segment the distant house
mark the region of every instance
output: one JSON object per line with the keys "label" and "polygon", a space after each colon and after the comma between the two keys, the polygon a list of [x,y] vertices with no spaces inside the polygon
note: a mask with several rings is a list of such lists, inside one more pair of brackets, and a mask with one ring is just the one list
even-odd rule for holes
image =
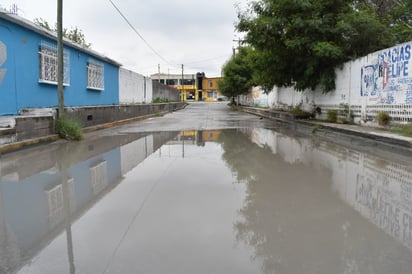
{"label": "distant house", "polygon": [[223,79],[222,77],[218,77],[208,78],[206,77],[202,79],[202,85],[204,96],[206,101],[214,101],[221,100],[223,97],[220,90],[218,83]]}
{"label": "distant house", "polygon": [[[57,91],[57,49],[56,34],[45,30],[37,26],[33,23],[18,16],[0,9],[0,115],[17,115],[22,108],[49,108],[58,106]],[[65,39],[64,44],[64,78],[65,106],[73,106],[108,105],[119,104],[119,69],[121,65],[115,61]]]}

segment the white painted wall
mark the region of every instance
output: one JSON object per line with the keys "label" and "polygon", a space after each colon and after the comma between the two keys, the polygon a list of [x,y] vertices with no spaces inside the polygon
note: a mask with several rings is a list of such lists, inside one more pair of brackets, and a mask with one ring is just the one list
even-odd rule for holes
{"label": "white painted wall", "polygon": [[275,87],[269,95],[253,90],[252,97],[248,96],[241,96],[240,103],[244,105],[249,105],[265,107],[269,107],[275,109],[289,109],[299,105],[305,110],[310,111],[319,106],[324,114],[330,109],[339,109],[339,104],[348,104],[358,120],[362,119],[373,120],[379,111],[387,111],[393,120],[400,122],[412,122],[412,42],[407,42],[393,47],[372,53],[366,56],[350,62],[345,63],[341,68],[336,68],[336,90],[325,94],[318,89],[314,91],[310,90],[306,90],[302,92],[296,92],[293,88]]}
{"label": "white painted wall", "polygon": [[152,86],[152,82],[151,78],[147,77],[126,69],[120,67],[119,76],[119,96],[120,104],[129,104],[148,103],[152,102],[152,93],[153,95]]}

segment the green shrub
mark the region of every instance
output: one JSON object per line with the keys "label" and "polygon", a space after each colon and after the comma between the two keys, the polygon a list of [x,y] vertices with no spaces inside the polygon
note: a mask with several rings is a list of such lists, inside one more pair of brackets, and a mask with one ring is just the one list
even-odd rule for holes
{"label": "green shrub", "polygon": [[329,122],[333,122],[333,123],[337,122],[337,118],[338,114],[337,110],[328,110],[327,113],[327,121]]}
{"label": "green shrub", "polygon": [[159,97],[158,97],[152,101],[154,102],[152,103],[156,103],[154,104],[159,103],[166,103],[169,101],[167,99],[163,99]]}
{"label": "green shrub", "polygon": [[84,138],[83,135],[82,127],[80,123],[70,118],[64,116],[59,118],[56,122],[56,133],[62,138],[69,140],[81,140]]}
{"label": "green shrub", "polygon": [[379,111],[376,117],[376,121],[377,120],[379,125],[383,126],[387,126],[389,124],[390,120],[390,116],[388,112],[382,111],[380,113]]}
{"label": "green shrub", "polygon": [[300,105],[296,106],[289,112],[296,115],[307,114],[306,112],[302,110]]}

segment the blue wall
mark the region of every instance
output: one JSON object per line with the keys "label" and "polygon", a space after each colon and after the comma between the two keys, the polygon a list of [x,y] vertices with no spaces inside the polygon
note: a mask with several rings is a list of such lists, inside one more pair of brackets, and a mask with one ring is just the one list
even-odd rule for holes
{"label": "blue wall", "polygon": [[[0,115],[15,114],[22,108],[56,107],[58,105],[57,92],[57,85],[39,83],[39,48],[41,41],[56,44],[56,41],[24,27],[0,18],[0,42],[6,46],[7,50],[7,59],[0,69],[6,69],[7,71],[3,80],[0,84]],[[76,48],[65,44],[65,50],[68,50],[70,54],[70,86],[65,87],[65,106],[77,106],[106,105],[119,104],[119,66],[94,56],[86,51],[82,51]],[[104,64],[104,90],[100,91],[87,89],[87,63],[90,58],[98,61]]]}

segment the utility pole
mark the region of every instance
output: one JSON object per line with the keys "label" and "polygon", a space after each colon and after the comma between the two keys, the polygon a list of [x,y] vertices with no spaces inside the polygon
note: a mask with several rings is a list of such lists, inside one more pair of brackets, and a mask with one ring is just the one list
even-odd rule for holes
{"label": "utility pole", "polygon": [[158,64],[158,81],[160,84],[160,64]]}
{"label": "utility pole", "polygon": [[182,63],[182,84],[181,82],[182,90],[182,98],[184,102],[185,95],[186,97],[184,86],[184,66]]}
{"label": "utility pole", "polygon": [[64,113],[64,89],[63,85],[64,77],[64,72],[63,49],[63,37],[62,28],[63,20],[62,16],[63,12],[63,0],[58,0],[57,7],[57,30],[58,42],[57,40],[58,48],[58,55],[57,53],[58,61],[58,96],[58,118],[59,118],[63,117]]}

